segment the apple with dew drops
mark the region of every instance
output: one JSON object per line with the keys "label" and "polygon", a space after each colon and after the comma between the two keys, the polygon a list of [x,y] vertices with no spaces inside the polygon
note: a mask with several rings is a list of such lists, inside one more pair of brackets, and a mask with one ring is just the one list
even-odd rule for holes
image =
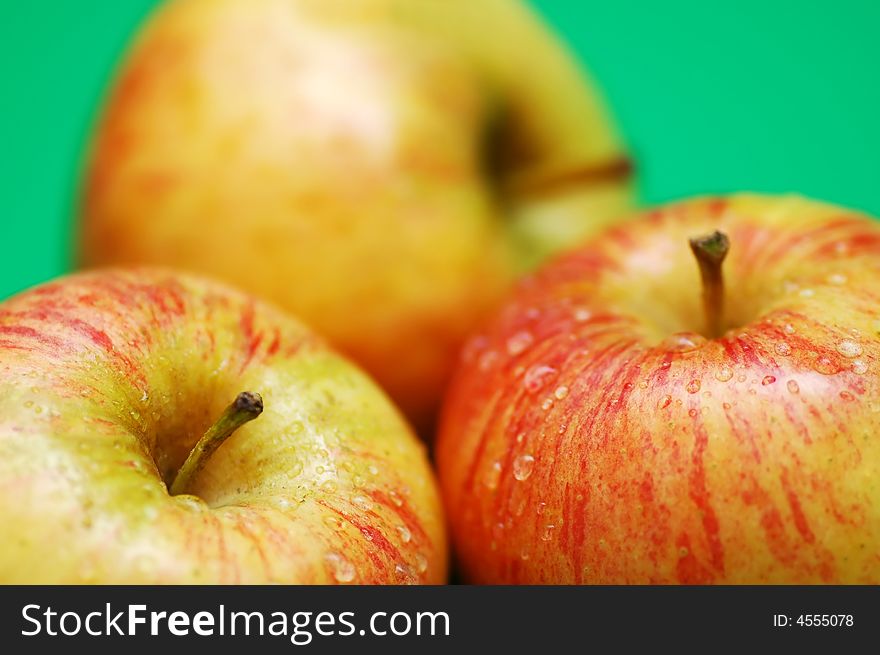
{"label": "apple with dew drops", "polygon": [[691,200],[652,211],[637,221],[612,230],[564,256],[522,282],[513,298],[465,348],[444,409],[437,450],[440,479],[459,563],[467,581],[495,583],[879,583],[880,574],[880,224],[856,212],[795,197],[739,196]]}
{"label": "apple with dew drops", "polygon": [[71,275],[0,303],[0,518],[0,583],[224,584],[255,583],[352,584],[443,583],[446,579],[446,546],[440,501],[424,449],[379,387],[296,320],[249,296],[204,279],[162,271],[141,269]]}

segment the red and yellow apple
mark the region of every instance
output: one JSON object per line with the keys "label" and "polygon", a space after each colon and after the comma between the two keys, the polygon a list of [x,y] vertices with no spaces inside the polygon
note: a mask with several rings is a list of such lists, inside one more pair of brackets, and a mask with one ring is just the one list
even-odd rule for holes
{"label": "red and yellow apple", "polygon": [[[444,411],[436,450],[441,484],[461,568],[467,581],[494,583],[880,583],[880,225],[855,212],[798,198],[745,196],[690,201],[652,211],[639,221],[613,229],[527,278],[506,307],[465,347]],[[702,266],[696,265],[687,241],[718,230],[723,234],[692,242]]]}
{"label": "red and yellow apple", "polygon": [[446,548],[439,496],[423,448],[382,391],[366,376],[298,322],[253,298],[205,280],[148,269],[79,274],[37,288],[0,304],[0,583],[443,583],[446,578]]}
{"label": "red and yellow apple", "polygon": [[525,4],[517,0],[170,0],[163,5],[138,37],[121,70],[97,130],[83,185],[81,259],[85,265],[161,264],[205,272],[268,298],[299,316],[372,373],[421,428],[431,422],[457,351],[472,325],[502,298],[515,276],[548,253],[608,223],[631,204],[627,159],[596,92],[566,50]]}

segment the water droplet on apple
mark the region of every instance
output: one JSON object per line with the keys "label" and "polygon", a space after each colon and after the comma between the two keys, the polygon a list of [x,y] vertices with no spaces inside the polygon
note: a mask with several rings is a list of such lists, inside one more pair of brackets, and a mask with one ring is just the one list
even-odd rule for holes
{"label": "water droplet on apple", "polygon": [[326,479],[321,485],[321,490],[325,493],[329,494],[333,494],[337,491],[338,487],[337,483],[331,479]]}
{"label": "water droplet on apple", "polygon": [[792,351],[791,347],[788,343],[784,341],[780,341],[775,345],[775,349],[776,353],[782,356],[786,356],[790,355]]}
{"label": "water droplet on apple", "polygon": [[29,409],[33,407],[34,406],[34,402],[30,400],[26,401],[25,400],[24,407]]}
{"label": "water droplet on apple", "polygon": [[299,476],[303,471],[303,465],[301,461],[297,460],[291,465],[290,475],[294,477]]}
{"label": "water droplet on apple", "polygon": [[826,356],[819,356],[816,360],[814,367],[817,372],[826,375],[832,375],[838,373],[839,369],[836,363]]}
{"label": "water droplet on apple", "polygon": [[393,490],[389,492],[389,496],[393,504],[397,507],[402,507],[404,503],[403,499],[397,491]]}
{"label": "water droplet on apple", "polygon": [[356,570],[353,564],[340,554],[333,552],[325,554],[325,561],[329,566],[333,577],[337,582],[344,583],[351,582],[356,577]]}
{"label": "water droplet on apple", "polygon": [[554,403],[554,401],[552,397],[544,400],[542,404],[542,409],[546,411],[552,408]]}
{"label": "water droplet on apple", "polygon": [[527,550],[523,549],[520,553],[520,558],[523,562],[528,560],[530,556]]}
{"label": "water droplet on apple", "polygon": [[535,393],[544,387],[550,379],[557,374],[556,369],[546,365],[537,365],[528,369],[523,378],[523,383],[527,391],[531,393]]}
{"label": "water droplet on apple", "polygon": [[506,341],[507,350],[510,356],[517,356],[526,350],[532,343],[534,339],[532,334],[525,330],[523,330],[516,333]]}
{"label": "water droplet on apple", "polygon": [[529,454],[525,454],[516,458],[513,464],[513,474],[515,479],[519,481],[525,481],[530,477],[533,471],[535,463],[535,458]]}
{"label": "water droplet on apple", "polygon": [[672,397],[669,395],[664,395],[660,400],[658,404],[661,409],[665,409],[670,405],[672,401]]}
{"label": "water droplet on apple", "polygon": [[795,333],[795,327],[791,324],[785,324],[783,328],[783,330],[786,334],[791,335]]}
{"label": "water droplet on apple", "polygon": [[495,461],[489,468],[484,478],[483,483],[489,490],[493,490],[497,488],[502,468],[500,461]]}
{"label": "water droplet on apple", "polygon": [[415,558],[416,570],[420,573],[426,573],[428,566],[428,561],[426,557],[420,553],[416,553]]}
{"label": "water droplet on apple", "polygon": [[633,389],[635,385],[631,382],[627,382],[623,385],[623,389],[626,393],[627,392],[631,391]]}
{"label": "water droplet on apple", "polygon": [[[291,493],[293,498],[296,502],[300,503],[304,502],[311,492],[311,489],[302,484],[300,484],[293,489]],[[238,489],[239,494],[242,489]]]}
{"label": "water droplet on apple", "polygon": [[478,364],[478,366],[481,371],[486,372],[493,368],[497,361],[499,356],[497,352],[493,350],[488,350],[481,355]]}
{"label": "water droplet on apple", "polygon": [[358,508],[363,511],[371,511],[374,506],[372,502],[368,497],[361,495],[357,495],[351,498],[351,502]]}
{"label": "water droplet on apple", "polygon": [[776,377],[771,375],[766,375],[762,380],[762,385],[765,386],[775,383],[776,379]]}
{"label": "water droplet on apple", "polygon": [[726,382],[733,378],[733,372],[729,367],[724,366],[715,372],[714,376],[718,381],[722,382]]}
{"label": "water droplet on apple", "polygon": [[826,281],[830,284],[837,285],[844,285],[847,281],[847,279],[844,275],[837,273],[828,276]]}
{"label": "water droplet on apple", "polygon": [[568,395],[569,389],[566,385],[561,385],[554,391],[554,395],[556,399],[562,400]]}
{"label": "water droplet on apple", "polygon": [[553,537],[556,526],[552,524],[548,524],[544,526],[544,527],[542,532],[540,536],[541,540],[545,542],[549,542]]}
{"label": "water droplet on apple", "polygon": [[403,584],[410,585],[416,584],[417,580],[414,572],[408,565],[402,562],[395,563],[395,572]]}
{"label": "water droplet on apple", "polygon": [[536,509],[536,514],[539,515],[543,515],[544,512],[546,508],[546,502],[541,501],[537,504]]}
{"label": "water droplet on apple", "polygon": [[587,309],[582,307],[574,308],[573,317],[576,322],[586,322],[592,317],[592,313]]}
{"label": "water droplet on apple", "polygon": [[722,405],[723,409],[727,410],[731,409],[731,404],[727,402],[724,402]]}
{"label": "water droplet on apple", "polygon": [[401,525],[397,527],[397,531],[399,535],[402,542],[405,543],[409,543],[412,537],[411,532],[405,525]]}
{"label": "water droplet on apple", "polygon": [[691,408],[688,412],[688,415],[693,418],[697,416],[697,411],[695,408]]}
{"label": "water droplet on apple", "polygon": [[806,288],[799,291],[799,296],[803,298],[810,298],[814,296],[815,294],[814,290],[809,288]]}
{"label": "water droplet on apple", "polygon": [[868,366],[863,360],[857,359],[852,362],[852,368],[853,372],[860,375],[865,374],[868,370]]}
{"label": "water droplet on apple", "polygon": [[846,339],[837,344],[837,351],[842,355],[848,358],[853,358],[859,356],[863,351],[862,347],[856,342],[850,339]]}
{"label": "water droplet on apple", "polygon": [[687,384],[686,389],[688,393],[693,394],[698,393],[701,387],[701,383],[699,379],[693,379]]}
{"label": "water droplet on apple", "polygon": [[787,382],[787,388],[790,393],[794,394],[798,394],[800,389],[798,384],[793,378]]}
{"label": "water droplet on apple", "polygon": [[335,516],[327,516],[324,520],[325,525],[333,529],[338,529],[342,527],[343,521],[339,518]]}
{"label": "water droplet on apple", "polygon": [[839,393],[840,398],[846,402],[852,402],[855,400],[855,396],[851,393],[847,391],[844,390]]}
{"label": "water droplet on apple", "polygon": [[678,333],[670,336],[664,340],[663,345],[667,349],[674,352],[684,353],[696,350],[706,343],[706,339],[700,335],[693,333]]}
{"label": "water droplet on apple", "polygon": [[665,361],[661,363],[660,368],[665,370],[670,368],[671,366],[671,362],[669,361]]}

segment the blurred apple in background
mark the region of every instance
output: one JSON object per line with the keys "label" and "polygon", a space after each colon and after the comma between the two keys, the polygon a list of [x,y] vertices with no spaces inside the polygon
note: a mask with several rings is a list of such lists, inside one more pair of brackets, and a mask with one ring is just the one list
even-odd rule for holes
{"label": "blurred apple in background", "polygon": [[298,322],[247,296],[205,280],[150,270],[80,274],[35,289],[0,304],[0,583],[443,583],[446,579],[446,545],[439,499],[423,448],[384,394],[367,376],[333,352]]}
{"label": "blurred apple in background", "polygon": [[880,583],[880,226],[861,214],[793,197],[738,196],[727,199],[703,199],[658,209],[638,222],[618,227],[527,278],[506,308],[466,347],[446,405],[437,444],[440,479],[459,559],[467,581],[500,583]]}
{"label": "blurred apple in background", "polygon": [[95,139],[84,182],[81,261],[89,266],[123,263],[160,263],[206,272],[260,293],[299,315],[368,369],[422,428],[430,423],[456,351],[468,330],[502,295],[514,277],[556,249],[598,229],[631,205],[628,160],[597,95],[568,52],[525,3],[514,0],[172,0],[163,5],[137,39],[112,90]]}

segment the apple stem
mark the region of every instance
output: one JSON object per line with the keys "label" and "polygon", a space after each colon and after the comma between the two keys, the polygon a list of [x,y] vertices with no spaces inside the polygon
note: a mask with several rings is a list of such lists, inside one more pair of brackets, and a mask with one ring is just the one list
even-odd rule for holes
{"label": "apple stem", "polygon": [[220,418],[205,433],[197,443],[179,470],[170,487],[170,495],[178,495],[183,494],[191,482],[202,469],[208,460],[224,441],[243,425],[258,417],[263,412],[263,402],[260,394],[249,392],[242,392],[236,398],[226,409]]}
{"label": "apple stem", "polygon": [[703,299],[707,337],[712,338],[720,337],[723,333],[724,323],[724,284],[722,268],[722,264],[728,253],[730,245],[729,238],[723,233],[717,230],[711,234],[690,239],[690,246],[699,266],[703,289]]}

